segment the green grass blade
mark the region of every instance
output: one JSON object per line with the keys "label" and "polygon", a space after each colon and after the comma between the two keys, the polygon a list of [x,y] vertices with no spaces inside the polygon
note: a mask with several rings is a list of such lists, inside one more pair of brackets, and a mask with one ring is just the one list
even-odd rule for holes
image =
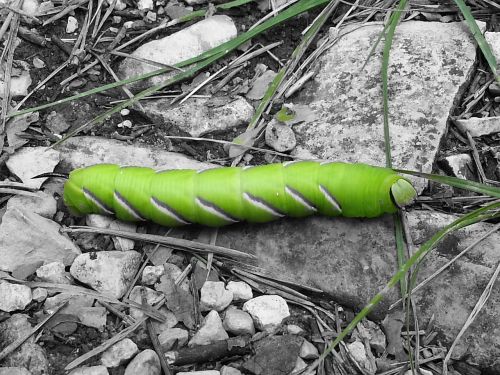
{"label": "green grass blade", "polygon": [[483,54],[490,68],[494,75],[496,80],[500,82],[500,77],[497,73],[497,63],[496,58],[492,51],[483,34],[477,24],[471,12],[469,7],[466,5],[464,0],[454,0],[456,4],[460,10],[465,19],[467,25]]}
{"label": "green grass blade", "polygon": [[481,221],[500,217],[498,210],[500,207],[500,202],[497,201],[474,211],[456,220],[439,231],[435,234],[417,250],[399,270],[394,275],[383,289],[371,299],[369,303],[364,307],[338,336],[325,350],[320,356],[320,360],[324,359],[351,331],[356,327],[358,323],[370,313],[376,305],[382,301],[388,293],[406,274],[411,267],[416,264],[431,250],[442,240],[449,234],[457,230]]}
{"label": "green grass blade", "polygon": [[473,181],[458,178],[449,176],[444,176],[415,171],[406,170],[400,169],[394,169],[396,172],[415,176],[425,178],[429,180],[437,182],[459,188],[494,197],[500,198],[500,188]]}
{"label": "green grass blade", "polygon": [[388,77],[388,72],[390,56],[390,52],[395,31],[396,28],[400,21],[401,15],[406,7],[408,0],[400,0],[397,8],[392,14],[390,18],[388,31],[387,32],[384,46],[381,73],[383,89],[383,109],[384,131],[384,138],[386,161],[386,166],[390,168],[392,166],[391,145],[389,122]]}

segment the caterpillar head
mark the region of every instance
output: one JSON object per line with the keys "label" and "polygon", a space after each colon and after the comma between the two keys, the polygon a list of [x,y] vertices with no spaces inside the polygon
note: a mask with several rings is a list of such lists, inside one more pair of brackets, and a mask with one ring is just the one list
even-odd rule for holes
{"label": "caterpillar head", "polygon": [[391,198],[393,202],[397,207],[401,208],[412,203],[416,197],[417,193],[415,189],[411,183],[404,178],[400,178],[392,185],[390,190]]}

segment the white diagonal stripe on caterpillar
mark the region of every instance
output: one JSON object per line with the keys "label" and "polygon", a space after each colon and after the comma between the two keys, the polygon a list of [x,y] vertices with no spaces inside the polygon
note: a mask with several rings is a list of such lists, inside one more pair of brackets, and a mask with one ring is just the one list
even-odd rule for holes
{"label": "white diagonal stripe on caterpillar", "polygon": [[299,192],[292,188],[287,185],[286,187],[285,185],[285,192],[297,202],[307,209],[314,212],[317,212],[317,208],[310,202],[301,194]]}
{"label": "white diagonal stripe on caterpillar", "polygon": [[340,213],[342,213],[342,209],[340,205],[335,198],[324,186],[320,184],[319,187],[319,189],[331,206]]}
{"label": "white diagonal stripe on caterpillar", "polygon": [[238,219],[234,218],[219,207],[213,203],[198,197],[197,198],[196,196],[195,201],[198,206],[204,210],[217,217],[228,222],[235,223],[239,221]]}
{"label": "white diagonal stripe on caterpillar", "polygon": [[186,220],[173,209],[168,205],[164,202],[161,201],[155,197],[151,197],[150,200],[151,204],[159,211],[163,214],[174,220],[180,224],[191,224],[190,222]]}
{"label": "white diagonal stripe on caterpillar", "polygon": [[93,203],[103,212],[110,215],[114,214],[115,213],[102,202],[93,194],[88,190],[86,188],[82,188],[83,193],[86,199],[92,202]]}
{"label": "white diagonal stripe on caterpillar", "polygon": [[276,217],[284,217],[285,215],[280,212],[273,207],[268,203],[263,200],[263,199],[255,197],[246,192],[243,195],[244,199],[248,202],[255,206]]}
{"label": "white diagonal stripe on caterpillar", "polygon": [[138,211],[119,193],[116,191],[114,191],[114,198],[117,203],[129,214],[136,220],[143,221],[147,220],[146,219],[142,217]]}

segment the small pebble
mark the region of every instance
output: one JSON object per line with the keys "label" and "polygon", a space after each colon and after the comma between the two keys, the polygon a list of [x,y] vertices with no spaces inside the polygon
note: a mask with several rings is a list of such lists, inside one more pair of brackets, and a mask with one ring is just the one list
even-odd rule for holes
{"label": "small pebble", "polygon": [[241,335],[252,335],[255,333],[255,329],[252,317],[248,313],[238,309],[234,308],[230,308],[226,310],[224,319],[223,324],[224,329],[228,332],[236,336]]}
{"label": "small pebble", "polygon": [[119,367],[118,366],[124,363],[136,355],[139,351],[137,346],[130,338],[126,338],[120,341],[119,341],[110,347],[102,354],[101,359],[101,363],[105,366],[109,368]]}
{"label": "small pebble", "polygon": [[226,289],[232,291],[233,295],[233,301],[245,301],[250,299],[253,298],[253,293],[251,288],[250,285],[245,282],[241,281],[230,281],[227,285]]}
{"label": "small pebble", "polygon": [[160,361],[158,356],[156,352],[150,349],[146,349],[135,356],[125,369],[124,375],[137,375],[141,374],[154,375],[160,375],[161,373]]}
{"label": "small pebble", "polygon": [[303,358],[297,357],[296,363],[294,368],[292,372],[293,373],[299,373],[299,372],[307,367],[307,363],[302,359]]}
{"label": "small pebble", "polygon": [[243,306],[243,311],[247,312],[252,316],[256,328],[264,331],[271,332],[279,326],[285,318],[289,317],[290,313],[286,301],[281,296],[275,295],[263,295],[247,301]]}
{"label": "small pebble", "polygon": [[17,310],[22,310],[31,302],[32,298],[31,289],[25,285],[19,284],[12,284],[6,281],[0,280],[0,310],[7,312],[11,312]]}
{"label": "small pebble", "polygon": [[165,270],[163,266],[159,265],[160,266],[146,266],[143,271],[141,280],[144,285],[152,285],[156,283],[160,277],[164,274]]}
{"label": "small pebble", "polygon": [[126,116],[130,114],[130,110],[127,108],[125,108],[121,110],[120,113],[122,116]]}
{"label": "small pebble", "polygon": [[153,9],[154,7],[153,0],[139,0],[137,3],[137,8],[140,10],[146,10]]}
{"label": "small pebble", "polygon": [[155,12],[149,11],[146,16],[146,20],[150,22],[155,22],[157,18],[157,14]]}
{"label": "small pebble", "polygon": [[233,293],[225,288],[224,282],[212,281],[206,281],[201,289],[200,304],[201,311],[209,311],[211,310],[222,311],[232,302],[233,298]]}
{"label": "small pebble", "polygon": [[201,345],[207,345],[214,342],[221,340],[225,340],[229,338],[228,333],[224,330],[222,322],[218,313],[213,309],[205,318],[203,324],[199,330],[192,338],[187,345],[190,347]]}
{"label": "small pebble", "polygon": [[113,16],[112,19],[112,23],[115,24],[120,24],[122,20],[122,17],[120,16]]}
{"label": "small pebble", "polygon": [[106,325],[107,315],[108,311],[105,307],[99,306],[93,307],[83,307],[76,313],[81,323],[85,326],[95,328],[102,332]]}
{"label": "small pebble", "polygon": [[117,127],[120,128],[131,128],[132,126],[133,125],[131,120],[124,120],[124,121],[117,124]]}
{"label": "small pebble", "polygon": [[67,21],[66,32],[66,33],[70,34],[74,32],[78,29],[78,20],[74,17],[73,16],[69,16]]}
{"label": "small pebble", "polygon": [[68,285],[72,283],[72,278],[70,274],[65,271],[65,265],[61,262],[52,262],[42,266],[37,269],[36,274],[39,279],[44,282],[54,283],[59,284],[68,284]]}
{"label": "small pebble", "polygon": [[286,326],[286,329],[289,334],[297,335],[301,335],[306,331],[300,327],[296,325],[290,324]]}
{"label": "small pebble", "polygon": [[162,350],[167,351],[172,349],[175,345],[179,348],[183,347],[187,343],[189,336],[188,331],[180,328],[170,328],[163,331],[158,337]]}
{"label": "small pebble", "polygon": [[34,288],[32,292],[32,299],[37,302],[41,302],[45,301],[48,295],[48,293],[47,289],[43,288]]}
{"label": "small pebble", "polygon": [[241,371],[233,367],[227,366],[222,366],[222,367],[220,370],[220,375],[242,375]]}
{"label": "small pebble", "polygon": [[295,148],[296,144],[296,139],[295,134],[290,126],[279,122],[273,119],[266,127],[265,136],[266,144],[275,150],[279,152],[285,152],[290,151]]}
{"label": "small pebble", "polygon": [[109,375],[109,373],[106,367],[104,366],[91,366],[89,367],[83,367],[77,368],[71,371],[68,375]]}
{"label": "small pebble", "polygon": [[313,359],[315,359],[319,357],[319,352],[317,348],[310,342],[304,339],[303,343],[300,350],[299,356],[304,359],[308,360]]}
{"label": "small pebble", "polygon": [[178,372],[177,375],[218,375],[222,374],[218,371],[216,370],[206,370],[204,371],[200,371],[182,372]]}
{"label": "small pebble", "polygon": [[44,61],[37,57],[34,57],[33,60],[33,66],[38,69],[41,69],[45,67],[46,65]]}

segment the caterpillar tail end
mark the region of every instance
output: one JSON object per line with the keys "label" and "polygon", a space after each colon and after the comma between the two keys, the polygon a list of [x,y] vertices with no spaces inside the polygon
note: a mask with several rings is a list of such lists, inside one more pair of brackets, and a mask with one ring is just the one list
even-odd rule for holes
{"label": "caterpillar tail end", "polygon": [[394,183],[391,187],[391,197],[394,203],[397,207],[402,208],[410,204],[416,199],[417,193],[415,189],[411,183],[405,179],[401,178]]}

